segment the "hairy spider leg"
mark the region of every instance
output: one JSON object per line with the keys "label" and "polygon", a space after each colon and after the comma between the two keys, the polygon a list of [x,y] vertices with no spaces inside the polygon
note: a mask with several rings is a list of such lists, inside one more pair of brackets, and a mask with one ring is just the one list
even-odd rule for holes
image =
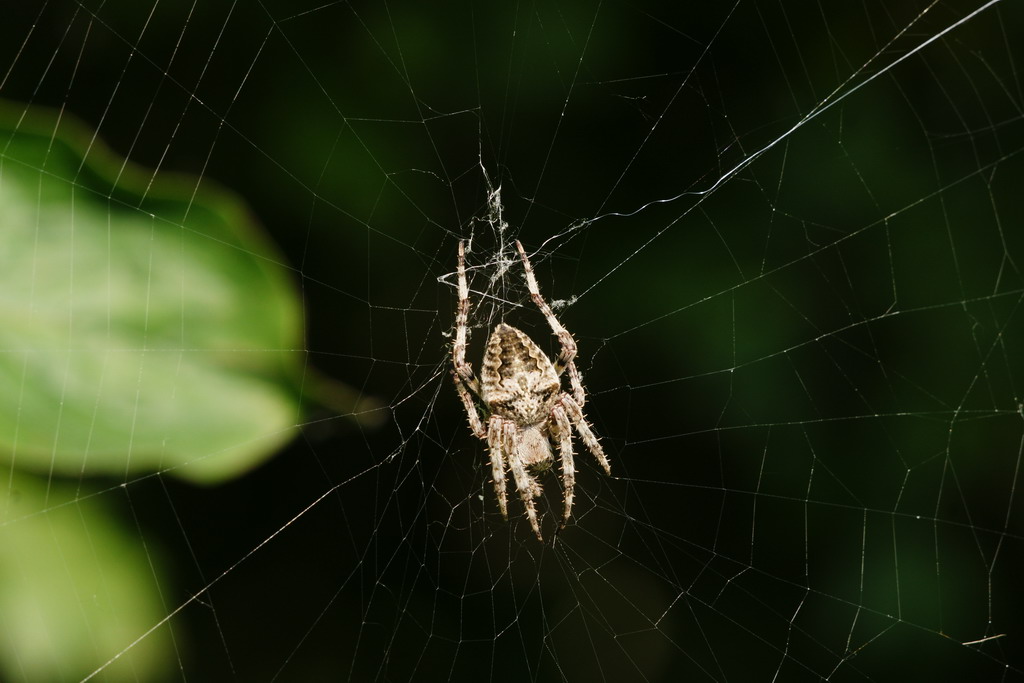
{"label": "hairy spider leg", "polygon": [[575,479],[572,438],[572,426],[563,407],[557,402],[552,410],[553,425],[552,434],[558,441],[558,447],[561,461],[563,484],[564,507],[563,526],[567,523],[570,517],[573,504]]}
{"label": "hairy spider leg", "polygon": [[579,434],[581,439],[603,468],[607,475],[611,475],[610,464],[596,436],[589,426],[580,406],[571,396],[563,393],[560,402],[565,408],[567,415]]}
{"label": "hairy spider leg", "polygon": [[466,383],[473,392],[478,393],[478,383],[473,369],[465,360],[467,341],[468,316],[470,308],[469,292],[465,269],[465,249],[464,242],[460,241],[458,248],[458,292],[459,296],[456,323],[456,338],[453,348],[453,360],[457,374],[462,381]]}
{"label": "hairy spider leg", "polygon": [[460,241],[458,248],[458,281],[459,297],[456,322],[456,337],[453,347],[453,360],[455,384],[467,414],[471,429],[478,438],[484,439],[488,437],[488,431],[484,426],[471,393],[479,395],[479,383],[472,368],[466,361],[467,333],[468,317],[470,306],[469,293],[465,270],[465,251],[464,242]]}
{"label": "hairy spider leg", "polygon": [[556,371],[559,376],[567,369],[574,398],[581,407],[585,402],[585,394],[579,373],[575,365],[574,360],[577,350],[576,342],[570,333],[562,326],[541,294],[530,262],[520,241],[516,240],[516,245],[524,266],[528,289],[535,304],[541,311],[560,343],[561,351],[554,364]]}
{"label": "hairy spider leg", "polygon": [[493,416],[489,419],[487,434],[492,471],[492,475],[499,508],[504,518],[508,520],[507,503],[507,492],[505,476],[506,465],[504,461],[505,445],[504,426],[505,420],[498,416]]}

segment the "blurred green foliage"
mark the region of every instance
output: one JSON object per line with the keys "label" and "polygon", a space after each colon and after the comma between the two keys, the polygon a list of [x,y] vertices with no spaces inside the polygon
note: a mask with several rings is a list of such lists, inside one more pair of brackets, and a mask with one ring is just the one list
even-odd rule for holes
{"label": "blurred green foliage", "polygon": [[41,473],[129,475],[138,471],[173,470],[176,475],[204,482],[232,476],[270,455],[288,438],[297,417],[298,343],[301,333],[301,310],[284,268],[238,201],[189,177],[151,183],[153,176],[114,157],[89,132],[68,119],[33,111],[20,122],[21,110],[9,104],[0,110],[0,143],[4,145],[3,180],[0,184],[0,221],[5,227],[4,249],[0,253],[0,305],[5,323],[0,329],[0,370],[6,391],[0,392],[0,451],[12,466]]}
{"label": "blurred green foliage", "polygon": [[[104,680],[148,680],[173,664],[174,645],[169,626],[162,626],[150,633],[168,611],[160,593],[162,577],[160,552],[152,545],[142,546],[106,497],[89,495],[74,485],[13,472],[5,468],[0,471],[5,486],[0,487],[0,669],[4,681],[80,680],[115,656],[119,657],[104,669]],[[143,634],[148,636],[128,651],[124,650]]]}
{"label": "blurred green foliage", "polygon": [[[97,488],[86,479],[77,488],[53,478],[109,476],[126,480],[146,472],[161,472],[207,484],[234,477],[270,456],[292,437],[299,412],[301,309],[285,268],[239,200],[195,177],[155,178],[155,173],[131,166],[107,151],[92,133],[68,117],[6,103],[0,109],[0,223],[5,228],[0,267],[0,453],[4,463],[0,505],[0,666],[5,679],[54,680],[59,674],[80,677],[119,652],[156,623],[164,610],[158,601],[159,552],[139,548],[110,513],[87,496]],[[144,679],[167,659],[168,638],[148,638],[145,647],[132,647],[131,668]]]}

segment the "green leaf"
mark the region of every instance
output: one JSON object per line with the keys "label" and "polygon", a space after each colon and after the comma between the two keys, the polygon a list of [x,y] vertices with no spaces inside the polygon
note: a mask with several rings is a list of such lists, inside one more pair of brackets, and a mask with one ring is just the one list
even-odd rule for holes
{"label": "green leaf", "polygon": [[[77,497],[72,486],[57,484],[47,486],[35,477],[17,475],[0,468],[0,621],[0,678],[5,681],[37,681],[80,680],[112,659],[101,680],[154,680],[173,663],[173,645],[168,624],[151,631],[167,611],[158,599],[154,549],[141,550],[108,509],[106,497]],[[149,634],[133,646],[142,634]]]}
{"label": "green leaf", "polygon": [[269,456],[293,436],[299,417],[298,387],[301,368],[301,308],[286,269],[237,198],[195,177],[166,177],[131,166],[105,149],[92,133],[63,116],[0,104],[0,458],[17,467],[44,473],[129,475],[141,471],[162,471],[204,483],[234,476]]}

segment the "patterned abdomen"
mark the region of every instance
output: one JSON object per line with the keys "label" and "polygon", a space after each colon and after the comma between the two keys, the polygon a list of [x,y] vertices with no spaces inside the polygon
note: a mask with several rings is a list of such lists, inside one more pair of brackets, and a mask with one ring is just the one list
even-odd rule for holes
{"label": "patterned abdomen", "polygon": [[491,413],[510,419],[521,425],[531,425],[549,420],[552,402],[561,388],[554,366],[533,340],[521,330],[502,323],[495,327],[487,343],[481,370],[481,395]]}

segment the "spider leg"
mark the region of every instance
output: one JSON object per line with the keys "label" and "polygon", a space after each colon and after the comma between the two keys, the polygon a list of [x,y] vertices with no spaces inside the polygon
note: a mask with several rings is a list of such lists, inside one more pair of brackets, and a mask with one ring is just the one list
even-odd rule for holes
{"label": "spider leg", "polygon": [[530,523],[538,539],[543,541],[536,509],[534,498],[539,497],[542,491],[541,486],[527,470],[520,455],[516,425],[510,421],[504,421],[504,443],[508,453],[508,462],[513,474],[520,496],[523,501]]}
{"label": "spider leg", "polygon": [[610,464],[596,436],[587,423],[579,404],[569,394],[563,394],[559,402],[564,408],[569,419],[575,427],[585,445],[598,461],[607,475],[611,475]]}
{"label": "spider leg", "polygon": [[465,244],[460,240],[458,250],[458,290],[459,296],[456,321],[456,337],[453,347],[453,362],[456,375],[473,393],[479,394],[479,383],[472,368],[466,361],[467,334],[468,316],[470,307],[469,292],[465,269]]}
{"label": "spider leg", "polygon": [[[489,421],[486,435],[488,440],[494,486],[499,508],[504,518],[508,520],[507,505],[507,490],[505,476],[506,467],[504,457],[506,440],[504,432],[505,421],[495,415]],[[510,452],[509,457],[513,457]]]}
{"label": "spider leg", "polygon": [[562,406],[556,403],[552,410],[553,426],[553,435],[558,438],[558,446],[561,459],[564,494],[564,509],[563,526],[568,522],[572,509],[574,493],[574,483],[575,477],[572,438],[572,426]]}
{"label": "spider leg", "polygon": [[479,396],[479,383],[472,368],[465,359],[467,340],[467,323],[470,304],[465,272],[464,245],[460,240],[458,266],[459,299],[456,322],[456,338],[453,348],[453,375],[456,387],[465,409],[471,429],[477,437],[483,439],[488,438],[488,431],[484,426],[472,396],[473,392]]}
{"label": "spider leg", "polygon": [[477,437],[481,439],[487,439],[489,435],[488,430],[483,424],[475,403],[472,396],[466,386],[458,375],[453,373],[456,387],[465,409],[469,422],[470,428]]}
{"label": "spider leg", "polygon": [[567,370],[576,403],[581,406],[585,403],[585,394],[579,373],[574,363],[574,359],[577,353],[576,343],[571,334],[560,323],[549,306],[540,293],[538,284],[529,260],[521,243],[517,239],[516,244],[523,263],[528,287],[533,301],[545,317],[554,334],[558,337],[561,347],[561,351],[554,364],[556,372],[559,376]]}
{"label": "spider leg", "polygon": [[585,393],[578,370],[577,369],[574,362],[569,362],[567,368],[574,399],[580,407],[585,403]]}

